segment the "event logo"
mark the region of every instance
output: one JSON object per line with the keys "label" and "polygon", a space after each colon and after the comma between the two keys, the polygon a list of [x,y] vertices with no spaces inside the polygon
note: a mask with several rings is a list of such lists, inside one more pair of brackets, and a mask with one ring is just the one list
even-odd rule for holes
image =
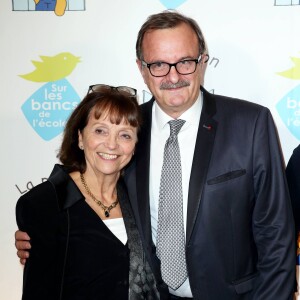
{"label": "event logo", "polygon": [[54,12],[57,16],[61,16],[64,15],[65,11],[81,11],[85,10],[85,0],[12,0],[13,7],[13,11],[54,11]]}
{"label": "event logo", "polygon": [[[290,91],[280,100],[276,106],[278,112],[281,118],[289,130],[296,138],[300,140],[300,84]],[[293,67],[287,70],[276,73],[279,75],[289,79],[296,80],[300,80],[300,58],[296,57],[291,57],[292,62],[295,63]]]}
{"label": "event logo", "polygon": [[188,0],[160,0],[161,3],[168,9],[175,9],[183,3],[187,1]]}
{"label": "event logo", "polygon": [[80,100],[79,96],[69,82],[64,78],[72,73],[78,62],[80,62],[79,58],[67,52],[56,55],[52,57],[46,56],[40,56],[42,61],[31,61],[36,68],[36,69],[30,73],[23,75],[18,75],[24,79],[35,82],[47,82],[29,97],[22,106],[22,110],[28,122],[40,137],[47,141],[52,139],[61,133],[64,128],[66,120],[72,110],[76,107]]}

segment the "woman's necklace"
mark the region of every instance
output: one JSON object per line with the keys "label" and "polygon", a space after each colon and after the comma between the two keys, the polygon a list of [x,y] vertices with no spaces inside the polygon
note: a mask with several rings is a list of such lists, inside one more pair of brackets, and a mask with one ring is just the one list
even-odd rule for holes
{"label": "woman's necklace", "polygon": [[119,202],[118,199],[109,206],[104,205],[101,201],[96,198],[90,190],[88,186],[82,173],[80,173],[80,177],[82,184],[84,187],[89,196],[103,209],[105,217],[107,217],[107,219],[110,215],[110,211],[114,208],[116,207]]}

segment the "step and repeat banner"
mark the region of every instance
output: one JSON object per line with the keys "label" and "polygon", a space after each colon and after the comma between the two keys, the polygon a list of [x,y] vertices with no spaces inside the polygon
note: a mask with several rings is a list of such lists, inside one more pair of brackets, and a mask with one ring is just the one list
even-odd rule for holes
{"label": "step and repeat banner", "polygon": [[135,60],[135,42],[138,30],[148,15],[168,9],[175,9],[197,20],[206,37],[210,55],[204,85],[210,92],[244,99],[267,106],[272,112],[279,134],[286,164],[293,150],[300,142],[300,2],[287,0],[255,0],[249,1],[227,0],[117,0],[113,1],[95,0],[61,0],[54,1],[32,0],[1,1],[0,10],[1,65],[0,70],[1,102],[0,117],[1,145],[0,254],[0,298],[6,300],[18,300],[21,296],[23,270],[18,261],[14,244],[14,233],[17,228],[15,221],[15,205],[18,198],[33,187],[47,179],[53,165],[57,162],[56,155],[61,140],[61,136],[67,117],[86,93],[89,85],[99,83],[114,85],[127,85],[137,88],[140,102],[148,101],[151,96],[140,75]]}

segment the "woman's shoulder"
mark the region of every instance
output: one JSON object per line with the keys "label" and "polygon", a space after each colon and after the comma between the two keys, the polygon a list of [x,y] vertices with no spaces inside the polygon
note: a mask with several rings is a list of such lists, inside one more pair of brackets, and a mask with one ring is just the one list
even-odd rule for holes
{"label": "woman's shoulder", "polygon": [[36,226],[38,231],[39,224],[42,224],[46,222],[54,220],[54,216],[58,214],[58,208],[55,191],[52,185],[48,180],[36,186],[26,193],[19,198],[16,204],[16,219],[19,229],[32,232],[33,228]]}
{"label": "woman's shoulder", "polygon": [[19,198],[18,202],[25,202],[32,205],[36,204],[40,204],[41,202],[45,202],[48,200],[53,199],[53,197],[57,196],[57,191],[60,185],[64,185],[72,179],[69,176],[67,171],[65,169],[63,165],[55,164],[53,169],[47,180],[34,187]]}
{"label": "woman's shoulder", "polygon": [[17,210],[19,206],[29,206],[33,207],[37,206],[44,205],[50,200],[52,200],[55,195],[56,195],[55,186],[49,179],[54,175],[52,174],[56,174],[58,169],[60,169],[60,165],[55,165],[48,179],[45,181],[35,186],[27,192],[20,197],[17,202]]}

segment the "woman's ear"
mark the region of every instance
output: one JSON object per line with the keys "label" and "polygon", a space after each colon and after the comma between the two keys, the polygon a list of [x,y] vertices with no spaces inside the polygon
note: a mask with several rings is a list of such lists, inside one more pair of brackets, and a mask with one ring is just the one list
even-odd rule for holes
{"label": "woman's ear", "polygon": [[82,134],[80,130],[78,130],[78,146],[82,151],[84,149],[83,145],[83,141]]}

